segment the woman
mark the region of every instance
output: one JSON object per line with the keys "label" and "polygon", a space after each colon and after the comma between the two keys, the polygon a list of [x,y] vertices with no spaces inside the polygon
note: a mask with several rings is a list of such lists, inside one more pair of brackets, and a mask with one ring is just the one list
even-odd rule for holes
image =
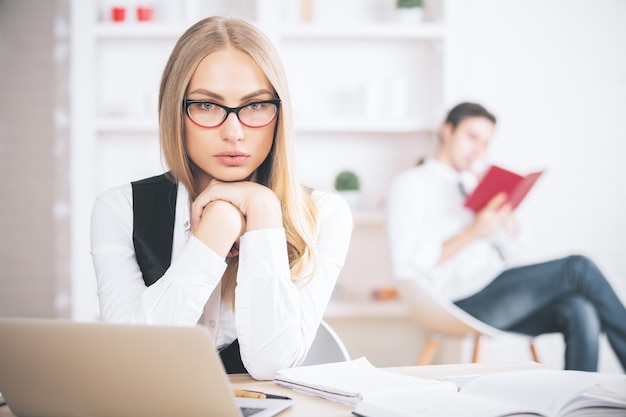
{"label": "woman", "polygon": [[496,126],[496,118],[479,103],[460,103],[449,112],[440,132],[440,144],[433,157],[399,175],[391,184],[388,201],[388,229],[393,271],[395,278],[425,280],[461,308],[478,319],[500,329],[532,335],[556,332],[562,333],[566,344],[565,369],[597,371],[600,333],[604,331],[622,366],[626,371],[626,309],[598,267],[587,257],[576,255],[537,264],[512,267],[511,257],[515,252],[517,229],[511,207],[503,193],[496,195],[476,214],[464,207],[465,196],[461,186],[463,176],[470,175],[473,167],[484,160]]}
{"label": "woman", "polygon": [[192,326],[198,324],[208,327],[228,372],[249,372],[255,379],[272,379],[277,370],[298,365],[304,359],[313,340],[347,254],[353,223],[348,205],[335,194],[306,189],[298,183],[294,167],[292,120],[286,77],[274,47],[258,29],[242,20],[211,17],[196,23],[184,33],[175,46],[165,68],[161,82],[159,100],[160,142],[169,173],[105,191],[95,202],[92,215],[92,255],[97,277],[102,320],[112,322]]}

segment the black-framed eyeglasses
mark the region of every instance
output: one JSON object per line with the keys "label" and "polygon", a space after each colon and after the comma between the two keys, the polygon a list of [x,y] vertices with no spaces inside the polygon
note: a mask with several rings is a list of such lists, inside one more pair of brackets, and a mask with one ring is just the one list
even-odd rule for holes
{"label": "black-framed eyeglasses", "polygon": [[253,102],[239,107],[229,107],[208,101],[202,100],[191,100],[183,99],[183,106],[188,116],[192,122],[201,127],[208,128],[218,127],[226,120],[230,113],[235,113],[239,121],[245,126],[253,128],[258,128],[266,126],[273,121],[277,114],[281,101],[280,99],[269,100]]}

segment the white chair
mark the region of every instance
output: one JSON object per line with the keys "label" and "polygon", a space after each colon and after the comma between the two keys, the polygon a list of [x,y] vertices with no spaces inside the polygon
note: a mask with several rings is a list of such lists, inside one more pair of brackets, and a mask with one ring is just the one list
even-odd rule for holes
{"label": "white chair", "polygon": [[300,366],[305,366],[335,362],[350,361],[350,356],[345,346],[339,337],[329,325],[324,321],[322,320],[310,349],[304,361]]}
{"label": "white chair", "polygon": [[421,327],[430,332],[429,336],[417,360],[417,365],[426,365],[431,363],[438,347],[440,336],[465,337],[474,337],[474,343],[472,357],[472,362],[478,362],[480,358],[480,342],[482,337],[498,338],[503,337],[517,337],[525,339],[529,342],[531,356],[535,362],[539,362],[532,336],[499,330],[475,318],[444,297],[438,294],[426,285],[410,280],[399,280],[397,286],[400,296],[407,304],[410,310],[412,317]]}

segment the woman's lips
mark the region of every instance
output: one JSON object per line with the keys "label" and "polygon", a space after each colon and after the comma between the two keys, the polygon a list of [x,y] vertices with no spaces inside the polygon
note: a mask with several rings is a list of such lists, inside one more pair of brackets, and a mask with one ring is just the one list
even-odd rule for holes
{"label": "woman's lips", "polygon": [[215,155],[216,159],[218,159],[222,164],[230,166],[237,166],[242,164],[246,162],[250,155],[244,153],[238,152],[226,152]]}

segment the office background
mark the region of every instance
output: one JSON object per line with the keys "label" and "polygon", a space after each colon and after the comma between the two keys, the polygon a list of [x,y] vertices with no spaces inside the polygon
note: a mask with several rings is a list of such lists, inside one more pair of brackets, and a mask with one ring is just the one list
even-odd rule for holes
{"label": "office background", "polygon": [[[544,167],[548,171],[519,211],[520,220],[531,233],[534,245],[527,259],[540,260],[571,253],[587,254],[603,269],[622,298],[626,301],[626,218],[626,193],[625,178],[626,134],[622,126],[626,110],[626,2],[618,0],[583,1],[579,0],[446,0],[438,3],[445,26],[441,93],[430,118],[442,118],[446,109],[461,100],[478,100],[496,113],[500,122],[492,148],[493,160],[522,172]],[[70,317],[79,320],[96,320],[97,308],[87,243],[90,194],[77,196],[73,191],[88,176],[75,168],[95,163],[77,152],[83,149],[75,132],[94,120],[76,120],[91,92],[76,91],[72,60],[83,40],[72,37],[73,20],[78,2],[67,0],[0,0],[0,171],[3,179],[0,192],[0,316]],[[368,255],[374,266],[350,262],[340,280],[342,294],[348,297],[360,281],[379,286],[387,282],[383,225],[369,223],[356,230],[349,261]],[[368,155],[354,166],[366,184],[382,180],[432,148],[432,140],[391,139],[388,143],[407,157],[378,176],[376,154],[381,142],[365,139],[371,150],[349,141],[352,151]],[[340,165],[336,162],[325,163],[328,149],[308,141],[303,144],[307,155],[300,155],[301,163],[321,181],[318,185],[327,188]],[[559,341],[550,338],[539,349],[549,364],[559,365]],[[126,173],[122,165],[95,166],[108,173],[102,185]],[[603,349],[600,369],[614,371],[618,366],[610,351]],[[342,63],[319,61],[320,73],[326,67]],[[373,206],[384,206],[378,195],[372,195]],[[146,170],[159,168],[158,162],[146,165]],[[104,156],[123,158],[111,150]],[[377,56],[371,56],[371,65],[376,66]],[[362,0],[364,8],[374,2]]]}

